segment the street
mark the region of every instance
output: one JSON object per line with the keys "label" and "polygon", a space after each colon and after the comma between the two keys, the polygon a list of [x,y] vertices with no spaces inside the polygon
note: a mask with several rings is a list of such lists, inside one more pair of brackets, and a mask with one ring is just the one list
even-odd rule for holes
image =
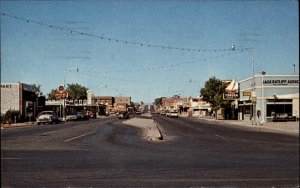
{"label": "street", "polygon": [[217,187],[221,186],[240,187],[299,187],[299,137],[265,132],[258,132],[245,128],[240,128],[201,121],[193,121],[186,118],[171,118],[155,114],[152,117],[157,124],[163,136],[163,140],[150,141],[141,137],[141,129],[123,124],[124,120],[120,120],[112,116],[101,119],[56,124],[52,125],[39,125],[21,128],[1,130],[1,171],[2,187],[202,187]]}

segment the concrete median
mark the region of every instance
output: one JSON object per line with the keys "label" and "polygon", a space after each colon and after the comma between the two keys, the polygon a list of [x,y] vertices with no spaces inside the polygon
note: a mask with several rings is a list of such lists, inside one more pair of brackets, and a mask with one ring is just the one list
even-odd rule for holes
{"label": "concrete median", "polygon": [[137,117],[135,117],[125,121],[123,121],[123,124],[134,126],[142,129],[143,131],[142,130],[143,137],[149,140],[155,141],[156,140],[162,140],[163,138],[156,124],[152,118],[142,118],[145,117],[150,117],[147,115],[142,115],[141,118]]}

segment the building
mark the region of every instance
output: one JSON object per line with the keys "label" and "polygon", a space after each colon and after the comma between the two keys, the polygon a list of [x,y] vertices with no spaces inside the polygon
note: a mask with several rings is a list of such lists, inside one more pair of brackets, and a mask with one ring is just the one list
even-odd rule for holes
{"label": "building", "polygon": [[38,89],[33,85],[22,83],[1,83],[1,114],[5,114],[8,110],[14,110],[19,111],[22,116],[36,116],[38,112],[39,107],[41,107],[45,104],[43,99],[38,97]]}
{"label": "building", "polygon": [[114,113],[113,106],[115,102],[115,98],[111,96],[94,96],[92,99],[92,104],[96,104],[98,107],[98,114],[101,115],[108,115]]}
{"label": "building", "polygon": [[295,118],[299,118],[299,75],[273,75],[259,74],[239,82],[240,88],[240,100],[238,105],[239,107],[239,120],[254,120],[262,123],[275,120],[281,118],[286,120]]}
{"label": "building", "polygon": [[129,111],[128,107],[129,109],[129,107],[132,108],[131,105],[131,97],[117,97],[116,95],[115,99],[115,103],[114,105],[115,111]]}

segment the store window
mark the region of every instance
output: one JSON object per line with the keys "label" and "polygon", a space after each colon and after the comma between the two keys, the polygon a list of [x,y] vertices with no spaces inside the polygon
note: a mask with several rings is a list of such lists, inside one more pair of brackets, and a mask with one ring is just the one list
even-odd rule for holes
{"label": "store window", "polygon": [[292,104],[286,103],[288,104],[285,104],[277,102],[277,103],[273,101],[273,104],[267,104],[267,115],[268,117],[281,116],[292,116]]}

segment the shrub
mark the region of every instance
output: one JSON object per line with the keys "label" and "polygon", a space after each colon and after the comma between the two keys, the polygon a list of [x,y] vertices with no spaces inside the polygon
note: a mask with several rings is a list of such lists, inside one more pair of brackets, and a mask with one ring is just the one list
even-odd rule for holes
{"label": "shrub", "polygon": [[1,114],[1,123],[16,123],[14,122],[19,120],[21,116],[19,111],[15,110],[8,110],[5,114]]}

